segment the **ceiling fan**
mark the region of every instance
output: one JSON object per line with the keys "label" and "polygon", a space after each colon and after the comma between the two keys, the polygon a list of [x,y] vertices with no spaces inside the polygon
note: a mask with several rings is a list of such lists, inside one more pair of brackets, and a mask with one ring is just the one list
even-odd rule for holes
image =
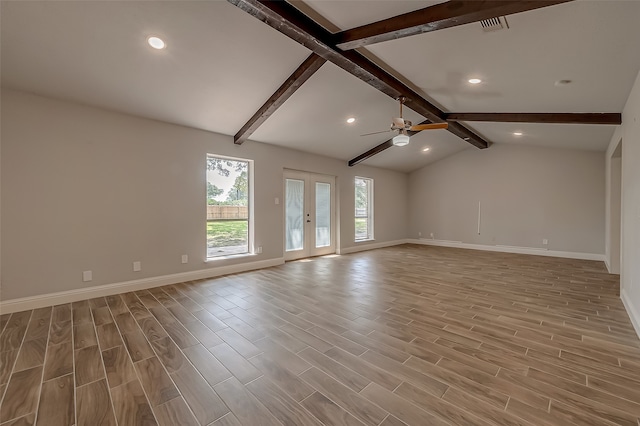
{"label": "ceiling fan", "polygon": [[413,125],[411,121],[403,119],[402,112],[404,103],[406,99],[403,95],[398,100],[400,107],[400,116],[392,118],[392,123],[389,130],[364,134],[360,136],[365,136],[396,131],[399,133],[391,139],[394,146],[404,146],[408,144],[410,139],[408,132],[418,132],[423,130],[444,129],[448,129],[448,123],[445,122],[441,123],[432,123]]}

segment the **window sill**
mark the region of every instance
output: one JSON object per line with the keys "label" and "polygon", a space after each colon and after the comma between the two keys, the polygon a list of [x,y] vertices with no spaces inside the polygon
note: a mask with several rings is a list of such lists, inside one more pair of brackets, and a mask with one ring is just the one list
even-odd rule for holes
{"label": "window sill", "polygon": [[354,240],[355,243],[369,242],[374,241],[376,240],[373,238],[369,239]]}
{"label": "window sill", "polygon": [[208,258],[205,261],[205,263],[211,262],[215,262],[221,260],[226,260],[257,256],[257,253],[243,253],[239,254],[234,254],[219,256]]}

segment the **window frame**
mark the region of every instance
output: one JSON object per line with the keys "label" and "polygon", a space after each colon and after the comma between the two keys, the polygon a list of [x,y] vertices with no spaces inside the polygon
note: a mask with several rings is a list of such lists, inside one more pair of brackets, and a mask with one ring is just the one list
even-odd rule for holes
{"label": "window frame", "polygon": [[[360,176],[355,176],[354,179],[354,241],[357,242],[370,241],[374,240],[374,179]],[[366,215],[358,214],[357,201],[357,180],[361,180],[367,183],[367,190],[366,192],[367,200]],[[367,218],[367,235],[363,238],[358,238],[355,221],[360,218]]]}
{"label": "window frame", "polygon": [[[250,256],[256,254],[256,250],[254,246],[254,161],[250,159],[235,157],[206,152],[205,162],[210,158],[247,163],[247,216],[247,250],[239,253],[223,253],[219,255],[209,256],[208,251],[207,234],[205,230],[205,260],[206,262],[219,260],[234,257]],[[207,199],[206,188],[205,191],[205,223],[209,223],[210,219],[207,219],[207,208],[208,204]],[[208,181],[206,175],[207,169],[205,166],[205,189]]]}

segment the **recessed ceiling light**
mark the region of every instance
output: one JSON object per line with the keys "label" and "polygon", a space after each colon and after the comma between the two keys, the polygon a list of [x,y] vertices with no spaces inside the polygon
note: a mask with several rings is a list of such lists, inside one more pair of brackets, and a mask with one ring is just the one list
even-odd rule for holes
{"label": "recessed ceiling light", "polygon": [[165,42],[161,39],[158,37],[152,36],[147,39],[148,44],[152,47],[152,48],[160,50],[165,48],[166,46]]}
{"label": "recessed ceiling light", "polygon": [[477,78],[472,78],[467,81],[471,84],[478,84],[482,82],[482,80]]}
{"label": "recessed ceiling light", "polygon": [[514,134],[512,135],[517,136],[522,136],[523,134],[523,132],[519,131],[517,131],[512,133]]}
{"label": "recessed ceiling light", "polygon": [[422,149],[423,152],[427,152],[431,149],[428,147],[426,147]]}
{"label": "recessed ceiling light", "polygon": [[351,117],[346,120],[348,124],[349,123],[350,124],[355,122],[355,118],[353,117]]}

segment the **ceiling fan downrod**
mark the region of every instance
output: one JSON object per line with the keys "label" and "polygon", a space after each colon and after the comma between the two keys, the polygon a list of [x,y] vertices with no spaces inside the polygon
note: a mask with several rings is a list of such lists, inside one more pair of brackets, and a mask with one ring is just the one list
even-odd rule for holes
{"label": "ceiling fan downrod", "polygon": [[400,118],[403,118],[403,104],[405,103],[406,99],[406,97],[402,95],[399,98],[398,96],[398,101],[400,105]]}

